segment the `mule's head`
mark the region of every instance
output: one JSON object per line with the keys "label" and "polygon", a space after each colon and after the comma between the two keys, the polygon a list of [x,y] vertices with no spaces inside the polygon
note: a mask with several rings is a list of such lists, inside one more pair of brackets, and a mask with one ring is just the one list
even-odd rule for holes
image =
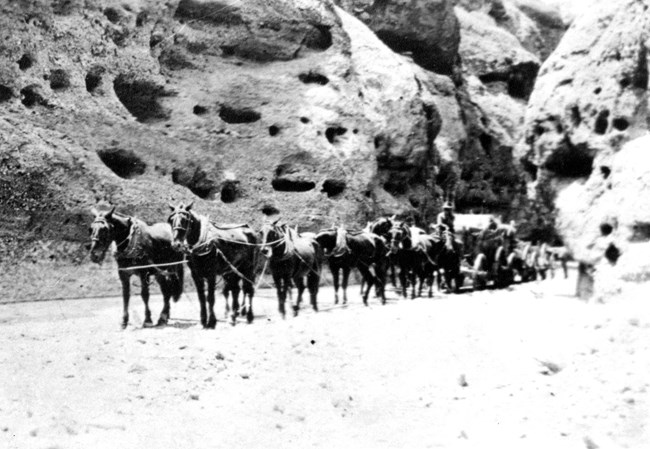
{"label": "mule's head", "polygon": [[110,211],[104,212],[99,212],[93,208],[91,210],[95,217],[89,228],[89,232],[91,241],[89,250],[90,252],[90,258],[93,263],[102,263],[109,247],[114,238],[113,233],[113,223],[112,225],[113,213],[116,207],[113,207]]}
{"label": "mule's head", "polygon": [[263,256],[267,257],[271,257],[274,248],[282,241],[287,231],[286,225],[279,225],[279,219],[271,223],[267,223],[263,224],[260,233],[261,237],[260,240],[261,244],[260,251]]}
{"label": "mule's head", "polygon": [[393,254],[397,253],[401,249],[406,249],[410,248],[410,230],[406,224],[402,223],[403,224],[394,224],[388,232],[388,236],[390,253]]}
{"label": "mule's head", "polygon": [[170,204],[171,213],[168,219],[168,222],[172,229],[172,248],[176,251],[185,251],[187,247],[186,242],[187,235],[190,229],[193,217],[191,210],[194,202],[190,202],[187,206],[182,203],[177,206]]}
{"label": "mule's head", "polygon": [[336,229],[331,228],[329,229],[325,229],[320,231],[316,234],[315,238],[318,243],[325,252],[328,253],[333,250],[336,244]]}

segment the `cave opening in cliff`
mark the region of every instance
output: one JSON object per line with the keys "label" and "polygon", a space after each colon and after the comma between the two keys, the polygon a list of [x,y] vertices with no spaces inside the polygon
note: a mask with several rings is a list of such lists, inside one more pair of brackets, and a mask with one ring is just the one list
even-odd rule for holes
{"label": "cave opening in cliff", "polygon": [[31,55],[27,53],[22,55],[22,56],[18,61],[18,65],[20,70],[24,71],[27,70],[32,67],[35,62],[35,58]]}
{"label": "cave opening in cliff", "polygon": [[326,50],[331,46],[333,42],[332,37],[332,33],[329,25],[317,24],[313,23],[311,30],[309,30],[305,36],[303,41],[306,46],[311,49],[318,50]]}
{"label": "cave opening in cliff", "polygon": [[203,115],[207,113],[208,111],[209,110],[205,107],[200,105],[195,105],[193,108],[193,113],[196,115]]}
{"label": "cave opening in cliff", "polygon": [[337,196],[344,192],[346,188],[346,183],[344,180],[332,179],[326,179],[322,186],[322,192],[326,193],[328,197],[332,198]]}
{"label": "cave opening in cliff", "polygon": [[252,123],[257,121],[261,119],[261,114],[253,109],[247,108],[237,108],[226,105],[222,105],[220,109],[219,116],[224,122],[231,124],[237,124]]}
{"label": "cave opening in cliff", "polygon": [[111,23],[116,24],[120,21],[122,15],[118,9],[111,7],[107,7],[104,11],[105,16]]}
{"label": "cave opening in cliff", "polygon": [[278,210],[275,206],[269,205],[267,204],[262,207],[261,212],[265,215],[267,216],[276,215],[280,213],[279,208]]}
{"label": "cave opening in cliff", "polygon": [[600,135],[602,135],[606,133],[609,123],[608,119],[610,114],[609,110],[605,109],[599,113],[596,119],[594,126],[594,132]]}
{"label": "cave opening in cliff", "polygon": [[272,185],[273,189],[277,191],[290,192],[303,192],[311,190],[315,188],[316,184],[313,181],[298,179],[280,178],[276,178],[272,180]]}
{"label": "cave opening in cliff", "polygon": [[582,122],[582,118],[579,106],[578,105],[574,105],[570,108],[571,120],[571,121],[574,127],[578,127],[581,123]]}
{"label": "cave opening in cliff", "polygon": [[554,173],[559,177],[574,178],[586,178],[590,176],[593,170],[593,162],[594,158],[589,149],[585,144],[574,145],[565,135],[564,144],[549,156],[543,166],[546,169]]}
{"label": "cave opening in cliff", "polygon": [[306,84],[314,84],[325,85],[329,83],[329,78],[319,73],[312,71],[307,72],[299,74],[298,77],[300,81]]}
{"label": "cave opening in cliff", "polygon": [[338,137],[343,135],[347,132],[347,128],[346,128],[339,126],[335,126],[333,127],[328,127],[325,132],[325,135],[328,141],[332,144],[334,144],[338,142],[337,136]]}
{"label": "cave opening in cliff", "polygon": [[118,176],[125,179],[131,179],[136,177],[145,173],[146,165],[133,151],[119,148],[109,148],[107,149],[97,150],[97,153],[102,162],[112,171]]}
{"label": "cave opening in cliff", "polygon": [[611,173],[611,171],[610,167],[606,166],[600,166],[600,170],[601,174],[603,177],[603,179],[608,179]]}
{"label": "cave opening in cliff", "polygon": [[616,130],[620,131],[624,131],[629,127],[629,123],[627,119],[622,117],[618,117],[614,119],[613,118],[612,125]]}
{"label": "cave opening in cliff", "polygon": [[274,136],[278,135],[280,131],[280,128],[276,125],[271,125],[268,130],[269,130],[269,135],[273,137]]}
{"label": "cave opening in cliff", "polygon": [[220,196],[221,201],[225,203],[230,203],[234,202],[238,199],[239,195],[239,181],[229,180],[224,182],[221,189]]}
{"label": "cave opening in cliff", "polygon": [[13,90],[8,87],[4,85],[0,85],[0,102],[5,102],[10,100],[13,96]]}
{"label": "cave opening in cliff", "polygon": [[50,72],[49,80],[50,84],[50,88],[54,90],[59,90],[68,88],[70,85],[70,81],[68,73],[62,69],[55,69]]}
{"label": "cave opening in cliff", "polygon": [[170,95],[163,88],[150,81],[133,79],[129,76],[121,74],[116,77],[113,84],[115,93],[120,101],[125,107],[139,122],[146,123],[163,120],[169,118],[169,113],[159,104],[159,98]]}
{"label": "cave opening in cliff", "polygon": [[48,102],[42,94],[41,87],[35,83],[24,88],[20,90],[22,104],[27,107],[32,107],[38,104],[45,106],[48,106]]}
{"label": "cave opening in cliff", "polygon": [[105,68],[101,66],[93,66],[86,75],[85,80],[86,89],[89,93],[93,93],[100,86],[102,82],[102,77],[105,71]]}

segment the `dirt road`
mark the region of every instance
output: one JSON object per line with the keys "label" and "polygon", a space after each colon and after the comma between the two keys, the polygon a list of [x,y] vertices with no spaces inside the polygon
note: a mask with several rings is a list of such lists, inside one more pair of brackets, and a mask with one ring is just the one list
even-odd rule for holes
{"label": "dirt road", "polygon": [[[271,290],[261,290],[256,305],[256,323],[232,327],[221,320],[215,331],[205,331],[197,324],[198,306],[192,294],[172,307],[172,324],[162,329],[141,329],[142,306],[138,297],[131,302],[132,326],[120,331],[120,300],[108,299],[0,305],[0,447],[32,448],[350,447],[377,448],[472,447],[565,448],[649,447],[650,311],[640,297],[623,299],[604,305],[585,304],[571,297],[575,279],[518,285],[507,290],[404,300],[392,295],[384,307],[375,301],[363,308],[355,286],[348,308],[332,308],[332,289],[320,290],[321,313],[306,310],[298,318],[279,319]],[[152,299],[154,314],[161,310],[160,298]]]}

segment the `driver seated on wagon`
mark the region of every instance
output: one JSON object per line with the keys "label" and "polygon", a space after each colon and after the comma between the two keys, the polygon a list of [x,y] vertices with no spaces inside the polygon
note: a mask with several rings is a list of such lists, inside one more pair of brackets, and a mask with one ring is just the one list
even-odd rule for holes
{"label": "driver seated on wagon", "polygon": [[453,212],[453,205],[448,201],[443,204],[443,211],[438,214],[436,223],[439,231],[441,234],[445,228],[449,230],[452,234],[455,232],[454,226],[454,222],[455,218]]}

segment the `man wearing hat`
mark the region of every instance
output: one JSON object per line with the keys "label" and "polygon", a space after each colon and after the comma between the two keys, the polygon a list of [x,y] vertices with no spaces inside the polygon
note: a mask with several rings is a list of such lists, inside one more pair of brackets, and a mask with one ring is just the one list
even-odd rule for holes
{"label": "man wearing hat", "polygon": [[446,201],[443,205],[443,211],[438,214],[437,219],[437,224],[440,230],[444,226],[448,228],[450,232],[454,233],[454,220],[455,218],[453,212],[453,207],[450,201]]}

